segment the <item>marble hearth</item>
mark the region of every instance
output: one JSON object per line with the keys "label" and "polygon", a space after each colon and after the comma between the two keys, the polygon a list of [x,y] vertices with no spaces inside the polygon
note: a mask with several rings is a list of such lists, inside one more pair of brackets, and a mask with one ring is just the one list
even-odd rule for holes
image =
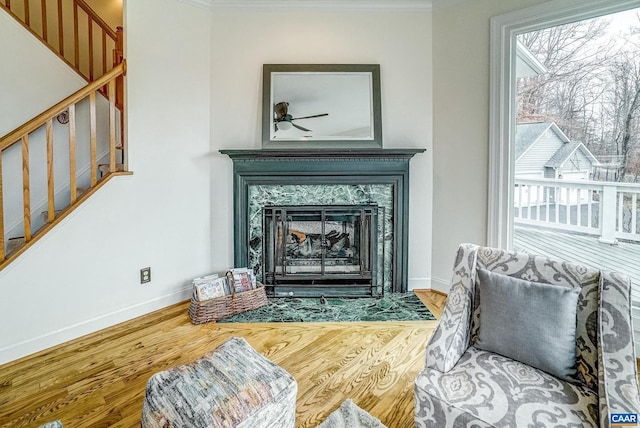
{"label": "marble hearth", "polygon": [[376,236],[373,243],[375,266],[371,267],[373,287],[362,294],[354,287],[353,292],[344,292],[349,288],[346,282],[338,288],[319,291],[310,286],[306,293],[297,288],[293,290],[298,296],[322,294],[323,295],[378,296],[388,292],[405,292],[407,288],[407,250],[409,194],[409,161],[417,153],[421,153],[425,149],[359,149],[355,150],[313,150],[295,151],[273,150],[220,150],[232,159],[234,179],[234,265],[252,267],[263,282],[265,259],[264,229],[265,208],[287,206],[328,207],[371,206],[376,208]]}

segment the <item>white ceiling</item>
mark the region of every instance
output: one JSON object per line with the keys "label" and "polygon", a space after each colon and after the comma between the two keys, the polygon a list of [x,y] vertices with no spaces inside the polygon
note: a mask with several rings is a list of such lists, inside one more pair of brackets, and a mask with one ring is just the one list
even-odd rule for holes
{"label": "white ceiling", "polygon": [[349,9],[372,10],[420,11],[431,11],[433,0],[179,0],[179,1],[208,9],[229,8],[252,8],[285,9]]}
{"label": "white ceiling", "polygon": [[178,0],[178,1],[211,10],[218,9],[292,9],[296,10],[305,9],[361,10],[398,11],[430,11],[434,9],[440,9],[459,5],[470,2],[472,0]]}

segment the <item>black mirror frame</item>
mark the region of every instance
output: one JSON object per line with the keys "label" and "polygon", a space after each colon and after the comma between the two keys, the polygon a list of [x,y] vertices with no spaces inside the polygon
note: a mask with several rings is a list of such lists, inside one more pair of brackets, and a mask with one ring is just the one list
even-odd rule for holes
{"label": "black mirror frame", "polygon": [[[263,64],[262,123],[262,149],[300,149],[305,150],[313,148],[341,148],[345,149],[382,148],[381,94],[380,87],[380,64]],[[270,137],[273,124],[273,107],[271,101],[271,75],[275,72],[302,72],[307,73],[320,72],[371,73],[372,89],[373,139],[326,140],[320,139],[314,139],[307,142],[299,140],[271,140]]]}

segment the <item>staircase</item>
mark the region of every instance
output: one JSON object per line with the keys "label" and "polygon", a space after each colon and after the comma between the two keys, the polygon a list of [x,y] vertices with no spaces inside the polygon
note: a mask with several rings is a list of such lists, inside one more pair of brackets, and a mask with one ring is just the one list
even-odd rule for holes
{"label": "staircase", "polygon": [[0,270],[7,266],[115,176],[130,174],[126,171],[124,129],[124,77],[126,73],[126,62],[123,57],[123,32],[121,26],[113,31],[84,0],[0,0],[0,8],[15,19],[81,77],[87,81],[87,85],[7,134],[0,138]]}

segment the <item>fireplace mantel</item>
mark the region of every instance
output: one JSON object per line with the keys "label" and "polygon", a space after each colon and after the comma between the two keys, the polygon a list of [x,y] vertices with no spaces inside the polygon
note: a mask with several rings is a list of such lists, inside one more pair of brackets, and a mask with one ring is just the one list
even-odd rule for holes
{"label": "fireplace mantel", "polygon": [[392,280],[389,292],[407,292],[407,267],[409,199],[409,161],[414,155],[424,152],[426,149],[348,149],[292,150],[264,149],[262,150],[219,150],[223,154],[229,156],[233,162],[234,188],[234,262],[236,266],[249,266],[250,233],[249,228],[249,188],[253,186],[302,185],[388,185],[392,188],[393,223],[391,232],[393,236],[393,259],[391,269]]}
{"label": "fireplace mantel", "polygon": [[264,149],[260,150],[220,150],[220,153],[224,154],[235,160],[300,160],[325,160],[354,159],[363,159],[388,160],[403,159],[410,160],[415,154],[422,153],[426,150],[424,149],[320,149],[290,150],[274,149]]}

